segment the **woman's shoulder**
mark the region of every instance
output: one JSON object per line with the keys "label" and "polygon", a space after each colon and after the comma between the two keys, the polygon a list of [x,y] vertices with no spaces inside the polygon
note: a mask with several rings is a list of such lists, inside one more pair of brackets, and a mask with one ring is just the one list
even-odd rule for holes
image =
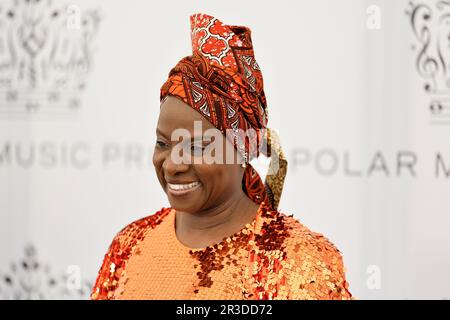
{"label": "woman's shoulder", "polygon": [[291,214],[280,213],[283,218],[284,223],[287,230],[289,230],[289,236],[287,240],[287,246],[291,245],[295,249],[302,248],[304,252],[309,252],[317,254],[320,253],[328,253],[334,255],[340,256],[341,252],[332,241],[323,234],[312,230],[301,222]]}
{"label": "woman's shoulder", "polygon": [[281,213],[285,229],[289,231],[286,237],[284,243],[286,258],[286,263],[290,266],[289,269],[297,275],[293,278],[301,279],[295,292],[303,299],[303,293],[308,292],[312,298],[339,299],[348,299],[352,297],[351,293],[348,290],[348,284],[346,280],[345,271],[342,254],[335,244],[322,234],[311,230],[292,215]]}
{"label": "woman's shoulder", "polygon": [[161,223],[170,212],[171,208],[164,207],[155,213],[136,220],[123,227],[114,237],[105,255],[91,294],[91,299],[110,299],[114,297],[114,293],[126,264],[128,259],[138,250],[136,244],[144,238],[149,228],[154,228]]}
{"label": "woman's shoulder", "polygon": [[149,228],[154,228],[162,222],[168,215],[173,208],[167,207],[162,207],[161,209],[150,215],[145,216],[134,221],[128,224],[119,231],[115,236],[113,241],[128,242],[131,240],[139,240],[143,235]]}

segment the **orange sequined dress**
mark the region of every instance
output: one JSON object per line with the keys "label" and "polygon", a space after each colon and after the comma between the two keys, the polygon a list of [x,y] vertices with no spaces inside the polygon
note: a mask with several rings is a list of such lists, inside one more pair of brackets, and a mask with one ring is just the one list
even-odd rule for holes
{"label": "orange sequined dress", "polygon": [[232,236],[226,237],[219,243],[200,249],[190,249],[177,240],[175,228],[175,210],[171,208],[164,208],[152,215],[133,222],[120,231],[113,240],[105,257],[91,295],[91,299],[236,299],[352,299],[344,273],[342,257],[338,249],[326,238],[321,234],[312,232],[293,217],[271,209],[262,202],[254,220]]}

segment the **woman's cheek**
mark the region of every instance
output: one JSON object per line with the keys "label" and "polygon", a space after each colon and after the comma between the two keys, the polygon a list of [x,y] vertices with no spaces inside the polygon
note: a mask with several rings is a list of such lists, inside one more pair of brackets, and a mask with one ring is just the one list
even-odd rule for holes
{"label": "woman's cheek", "polygon": [[158,170],[159,169],[161,165],[160,160],[161,162],[161,156],[158,150],[155,148],[153,153],[152,162],[155,168],[156,169]]}

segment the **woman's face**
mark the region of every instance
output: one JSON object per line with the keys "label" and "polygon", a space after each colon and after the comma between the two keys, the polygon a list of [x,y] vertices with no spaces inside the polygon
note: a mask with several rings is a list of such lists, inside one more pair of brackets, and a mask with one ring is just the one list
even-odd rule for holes
{"label": "woman's face", "polygon": [[[161,106],[156,133],[157,137],[153,157],[153,162],[159,181],[168,197],[171,206],[179,211],[195,213],[207,210],[231,199],[242,195],[242,180],[244,169],[235,161],[225,162],[226,152],[232,153],[232,159],[238,159],[238,153],[231,143],[226,139],[224,135],[198,112],[176,97],[168,96]],[[223,159],[217,163],[205,162],[205,154],[212,154],[215,159]],[[180,133],[180,129],[184,129],[184,133],[190,134],[179,139],[171,136],[175,130]],[[221,144],[222,148],[216,149],[211,153],[212,146]],[[208,139],[212,131],[217,141]],[[201,130],[198,129],[201,123]]]}

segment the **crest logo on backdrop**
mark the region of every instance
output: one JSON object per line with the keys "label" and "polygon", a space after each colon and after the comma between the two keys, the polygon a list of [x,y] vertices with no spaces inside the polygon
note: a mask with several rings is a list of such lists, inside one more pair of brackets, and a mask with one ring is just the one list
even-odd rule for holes
{"label": "crest logo on backdrop", "polygon": [[0,275],[0,299],[5,300],[13,300],[58,299],[84,299],[88,298],[92,287],[92,281],[82,279],[80,269],[76,266],[68,266],[65,274],[55,274],[49,264],[42,262],[38,257],[37,250],[33,244],[29,244],[25,246],[24,256],[17,261],[10,262],[10,267],[8,271],[1,270]]}
{"label": "crest logo on backdrop", "polygon": [[0,4],[0,116],[32,113],[71,114],[81,106],[80,93],[86,86],[86,78],[92,67],[92,44],[98,30],[100,18],[96,10],[81,10],[77,5],[68,5],[61,1],[41,0],[14,0]]}
{"label": "crest logo on backdrop", "polygon": [[450,0],[435,0],[432,5],[423,3],[417,4],[410,1],[410,8],[406,12],[410,19],[410,24],[412,28],[416,41],[413,48],[416,53],[415,65],[418,73],[423,80],[423,87],[430,99],[429,106],[429,111],[430,119],[432,124],[445,124],[450,125]]}

